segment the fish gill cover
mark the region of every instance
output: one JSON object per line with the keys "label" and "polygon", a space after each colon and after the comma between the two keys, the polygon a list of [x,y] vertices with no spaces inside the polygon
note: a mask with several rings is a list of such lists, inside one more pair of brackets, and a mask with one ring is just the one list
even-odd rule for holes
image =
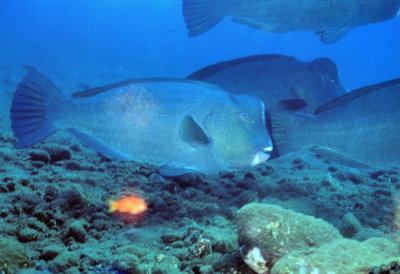
{"label": "fish gill cover", "polygon": [[23,270],[52,273],[266,273],[399,273],[399,207],[400,171],[399,167],[400,39],[399,0],[272,1],[190,0],[109,1],[24,0],[0,2],[0,174],[0,272],[13,273]]}

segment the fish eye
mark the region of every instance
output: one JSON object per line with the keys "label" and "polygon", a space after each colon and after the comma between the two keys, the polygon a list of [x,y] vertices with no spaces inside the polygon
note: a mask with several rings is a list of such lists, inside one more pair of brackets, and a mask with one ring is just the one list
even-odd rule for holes
{"label": "fish eye", "polygon": [[251,120],[250,119],[249,114],[246,112],[241,112],[240,116],[248,122],[252,123],[250,124],[255,124],[255,121]]}

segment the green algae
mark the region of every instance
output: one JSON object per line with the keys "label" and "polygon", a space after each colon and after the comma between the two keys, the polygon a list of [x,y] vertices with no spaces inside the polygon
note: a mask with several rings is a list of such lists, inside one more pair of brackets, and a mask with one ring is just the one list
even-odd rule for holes
{"label": "green algae", "polygon": [[12,273],[20,269],[28,268],[32,263],[26,252],[25,247],[16,240],[12,238],[0,238],[0,271],[7,273]]}

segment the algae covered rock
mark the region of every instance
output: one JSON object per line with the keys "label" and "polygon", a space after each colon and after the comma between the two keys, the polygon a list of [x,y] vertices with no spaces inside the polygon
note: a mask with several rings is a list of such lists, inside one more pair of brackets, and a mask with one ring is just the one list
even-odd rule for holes
{"label": "algae covered rock", "polygon": [[277,257],[281,257],[289,252],[293,250],[306,249],[318,246],[341,237],[337,229],[328,223],[320,219],[305,215],[273,205],[252,203],[241,208],[238,212],[237,221],[239,232],[239,241],[241,245],[244,245],[248,248],[257,247],[262,251],[268,251],[269,254]]}
{"label": "algae covered rock", "polygon": [[385,237],[384,233],[379,230],[371,228],[363,228],[355,235],[354,235],[353,239],[356,240],[360,241],[364,241],[371,238],[376,237]]}
{"label": "algae covered rock", "polygon": [[337,240],[317,248],[311,248],[308,250],[294,251],[277,261],[273,267],[271,273],[360,273],[367,273],[377,266],[391,263],[400,259],[393,256],[395,249],[395,244],[383,238],[379,239],[375,239],[371,241],[360,242],[355,240],[343,239]]}
{"label": "algae covered rock", "polygon": [[49,262],[49,269],[54,273],[60,273],[65,272],[70,268],[71,268],[75,267],[79,265],[80,259],[79,255],[75,252],[64,250],[63,252],[55,257],[55,259]]}
{"label": "algae covered rock", "polygon": [[340,234],[346,238],[353,238],[359,231],[363,229],[363,228],[360,222],[353,214],[354,213],[347,213],[342,219],[338,227]]}
{"label": "algae covered rock", "polygon": [[25,243],[34,241],[38,240],[39,236],[36,230],[29,228],[24,228],[18,232],[18,239],[21,243]]}
{"label": "algae covered rock", "polygon": [[180,262],[175,256],[160,254],[159,253],[156,257],[156,263],[152,269],[152,273],[157,273],[161,274],[166,273],[164,274],[175,273],[181,273],[180,268]]}
{"label": "algae covered rock", "polygon": [[17,241],[12,238],[3,238],[3,236],[0,240],[0,273],[8,273],[13,272],[20,269],[29,267],[32,263],[26,253],[24,246]]}
{"label": "algae covered rock", "polygon": [[245,262],[258,273],[267,272],[274,263],[280,258],[292,251],[307,250],[311,247],[317,247],[337,239],[341,238],[339,232],[331,225],[321,220],[273,205],[253,203],[245,206],[240,209],[237,214],[238,234],[239,244],[244,247]]}

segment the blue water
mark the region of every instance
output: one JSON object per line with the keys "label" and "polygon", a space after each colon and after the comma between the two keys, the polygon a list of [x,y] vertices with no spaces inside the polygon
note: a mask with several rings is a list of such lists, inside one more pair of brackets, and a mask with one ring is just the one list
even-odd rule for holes
{"label": "blue water", "polygon": [[255,54],[276,53],[291,55],[305,61],[324,56],[330,57],[337,64],[343,85],[349,90],[362,86],[394,78],[400,76],[400,17],[388,21],[356,28],[335,44],[323,44],[313,32],[303,32],[279,34],[264,33],[233,22],[227,19],[206,33],[196,38],[188,37],[181,10],[181,1],[148,0],[144,1],[58,1],[54,0],[38,1],[10,1],[2,0],[0,8],[0,47],[1,65],[18,69],[23,64],[29,64],[40,68],[56,80],[61,78],[67,82],[93,84],[88,78],[94,75],[101,76],[100,83],[108,83],[122,78],[166,76],[182,77],[204,66],[224,60]]}
{"label": "blue water", "polygon": [[[227,18],[210,30],[195,38],[189,38],[182,14],[182,0],[0,0],[0,150],[0,273],[4,265],[1,256],[12,244],[2,245],[4,239],[11,239],[16,243],[22,242],[32,257],[22,256],[38,269],[60,273],[68,269],[73,272],[106,273],[151,273],[149,269],[168,267],[179,261],[180,270],[188,269],[198,274],[201,266],[214,266],[216,270],[225,273],[245,267],[239,251],[236,221],[237,210],[245,204],[253,202],[274,203],[324,220],[338,227],[346,213],[352,213],[358,219],[369,234],[358,239],[364,239],[377,235],[381,238],[393,230],[399,243],[400,209],[399,203],[400,173],[399,168],[368,170],[350,169],[318,159],[307,151],[271,160],[248,171],[233,173],[228,172],[215,177],[196,174],[181,178],[160,178],[157,167],[105,159],[74,139],[54,136],[32,148],[17,150],[13,147],[15,143],[9,123],[11,99],[24,74],[23,65],[31,65],[45,74],[66,93],[132,78],[155,77],[184,77],[206,66],[223,61],[256,54],[280,54],[293,56],[306,62],[321,57],[329,57],[337,64],[341,84],[348,90],[400,77],[400,16],[390,20],[353,29],[341,40],[333,44],[323,44],[313,32],[266,33],[232,22]],[[150,206],[141,228],[130,228],[107,212],[107,199],[131,193],[143,193]],[[57,262],[41,260],[42,251],[48,245],[59,245],[67,254]],[[201,238],[210,241],[209,252],[214,252],[214,260],[189,253],[192,248],[205,246],[203,242],[196,242]],[[71,263],[67,249],[75,252],[81,268]],[[21,235],[28,222],[36,234]],[[173,263],[159,264],[165,253]],[[86,237],[83,242],[70,239],[81,236],[77,231]],[[170,240],[175,237],[176,243],[172,249]],[[169,251],[183,252],[183,257]],[[83,221],[82,229],[75,223]],[[167,270],[159,273],[179,273]],[[190,245],[181,247],[185,241]],[[136,271],[139,265],[143,271]]]}

